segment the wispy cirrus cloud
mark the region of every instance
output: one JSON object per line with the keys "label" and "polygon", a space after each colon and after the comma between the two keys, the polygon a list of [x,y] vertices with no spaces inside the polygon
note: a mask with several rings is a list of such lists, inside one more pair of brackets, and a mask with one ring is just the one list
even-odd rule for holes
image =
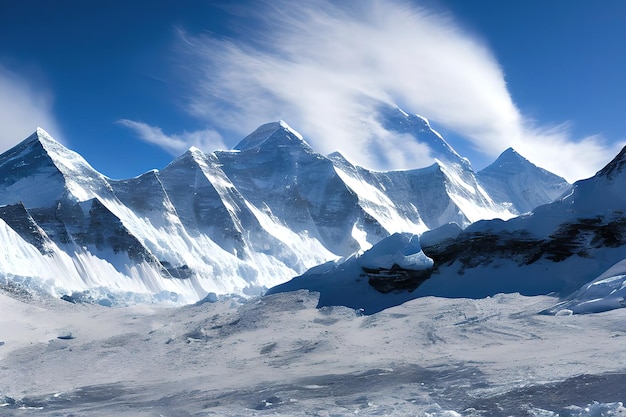
{"label": "wispy cirrus cloud", "polygon": [[167,135],[160,128],[149,125],[145,123],[126,119],[123,119],[116,122],[135,131],[140,138],[147,142],[152,143],[161,147],[173,155],[178,156],[192,146],[202,149],[206,151],[210,150],[227,149],[220,134],[216,131],[211,129],[191,132],[184,132],[180,134]]}
{"label": "wispy cirrus cloud", "polygon": [[502,69],[492,53],[481,40],[464,31],[450,14],[435,13],[404,0],[372,0],[337,2],[322,0],[299,2],[278,0],[254,2],[249,9],[236,11],[245,20],[241,34],[228,38],[182,32],[180,45],[189,89],[188,112],[218,129],[226,137],[242,137],[267,121],[283,119],[302,132],[319,152],[340,151],[354,162],[373,169],[421,167],[428,156],[427,149],[402,135],[385,130],[376,120],[376,103],[384,102],[427,117],[467,139],[469,147],[493,158],[510,145],[535,163],[572,180],[591,175],[616,153],[616,148],[607,146],[599,136],[573,140],[568,129],[539,126],[520,113],[508,91]]}
{"label": "wispy cirrus cloud", "polygon": [[[344,3],[345,7],[321,0],[296,4],[281,2],[261,3],[252,34],[232,39],[185,35],[186,62],[193,63],[195,93],[190,100],[189,109],[196,116],[208,120],[221,129],[236,129],[236,133],[245,134],[261,122],[282,118],[297,128],[322,152],[340,151],[359,164],[378,169],[414,167],[424,159],[423,147],[414,147],[411,141],[396,140],[385,145],[385,138],[394,137],[393,132],[383,132],[377,121],[377,101],[400,106],[436,120],[452,129],[478,136],[501,137],[506,125],[516,124],[520,117],[509,95],[499,66],[486,47],[462,32],[449,17],[435,14],[400,1],[368,1]],[[398,145],[405,156],[398,167]]]}
{"label": "wispy cirrus cloud", "polygon": [[593,135],[573,140],[569,123],[565,123],[552,127],[547,126],[537,127],[528,122],[526,126],[521,127],[517,137],[510,138],[510,144],[520,153],[537,165],[560,175],[571,182],[589,177],[593,175],[617,155],[619,151],[626,143],[608,144],[601,135]]}
{"label": "wispy cirrus cloud", "polygon": [[44,88],[37,88],[20,76],[4,67],[0,63],[0,152],[11,147],[34,132],[37,127],[42,127],[59,140],[63,140],[59,127],[53,114],[52,105],[52,94]]}

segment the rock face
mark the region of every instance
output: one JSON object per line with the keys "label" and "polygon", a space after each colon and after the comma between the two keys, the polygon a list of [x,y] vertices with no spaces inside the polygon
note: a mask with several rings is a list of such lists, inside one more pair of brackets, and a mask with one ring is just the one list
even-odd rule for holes
{"label": "rock face", "polygon": [[[454,221],[462,227],[484,218],[510,218],[516,211],[512,192],[505,196],[513,203],[493,198],[481,184],[468,161],[457,154],[423,117],[408,115],[397,108],[381,108],[381,122],[386,128],[411,136],[426,145],[436,159],[431,167],[403,171],[377,172],[353,165],[338,153],[327,157],[315,152],[303,137],[283,122],[266,123],[241,141],[233,150],[206,154],[193,147],[160,171],[152,170],[132,179],[112,180],[94,170],[81,156],[66,148],[41,129],[0,156],[0,233],[16,254],[0,267],[0,279],[17,281],[57,295],[90,291],[94,300],[140,301],[169,300],[194,303],[209,294],[257,294],[325,262],[365,251],[394,233],[418,234]],[[391,280],[381,280],[382,269],[371,281],[382,292],[414,288],[421,279],[404,266],[389,268]]]}
{"label": "rock face", "polygon": [[22,203],[12,205],[0,206],[0,218],[5,221],[7,225],[17,233],[28,243],[37,248],[43,255],[51,253],[48,247],[49,239],[44,231],[35,221],[26,209]]}
{"label": "rock face", "polygon": [[600,216],[589,218],[581,218],[559,224],[547,237],[539,237],[522,230],[511,231],[493,230],[475,230],[471,227],[461,233],[456,240],[423,247],[425,253],[435,261],[436,268],[458,262],[458,273],[462,274],[465,270],[489,265],[496,258],[505,258],[520,266],[528,265],[544,260],[555,262],[562,262],[573,256],[590,259],[605,248],[618,248],[626,245],[626,218],[620,215],[607,218]]}
{"label": "rock face", "polygon": [[[626,177],[623,171],[624,150],[618,156],[592,178],[575,182],[571,193],[553,203],[536,208],[532,213],[504,222],[495,220],[476,223],[463,230],[456,239],[423,243],[423,250],[434,262],[433,280],[424,289],[424,294],[450,295],[467,290],[470,285],[477,296],[491,295],[499,291],[518,291],[528,295],[553,292],[566,295],[580,287],[626,256],[626,200],[621,191],[626,183]],[[479,276],[486,277],[481,284]]]}
{"label": "rock face", "polygon": [[[418,245],[424,258],[430,259],[431,263],[414,274],[411,269],[394,261],[398,249],[381,241],[368,252],[375,253],[375,262],[367,261],[367,252],[361,257],[325,267],[316,268],[272,290],[271,293],[296,289],[307,289],[321,292],[320,305],[339,304],[371,311],[377,311],[410,299],[424,296],[469,297],[481,298],[501,293],[518,292],[525,295],[554,294],[565,296],[580,288],[569,305],[581,312],[588,305],[590,294],[597,294],[599,288],[605,291],[601,302],[596,303],[595,309],[620,306],[623,300],[609,293],[622,283],[620,274],[626,254],[626,202],[623,191],[626,186],[625,153],[621,152],[615,159],[593,177],[575,183],[571,192],[555,202],[538,207],[530,213],[506,221],[495,219],[476,222],[464,229],[453,223],[422,233]],[[607,275],[603,273],[618,262],[622,262],[620,271]],[[374,294],[363,289],[364,280],[379,293]],[[588,300],[583,307],[580,299]]]}
{"label": "rock face", "polygon": [[394,234],[380,242],[357,258],[357,262],[368,278],[368,284],[379,292],[384,294],[401,291],[413,291],[423,282],[431,276],[433,261],[421,250],[418,235]]}
{"label": "rock face", "polygon": [[418,288],[423,282],[429,278],[432,273],[430,269],[418,271],[403,268],[394,263],[391,268],[387,269],[379,268],[373,269],[363,267],[363,271],[368,275],[368,284],[381,293],[385,294],[396,291],[406,291],[411,292]]}

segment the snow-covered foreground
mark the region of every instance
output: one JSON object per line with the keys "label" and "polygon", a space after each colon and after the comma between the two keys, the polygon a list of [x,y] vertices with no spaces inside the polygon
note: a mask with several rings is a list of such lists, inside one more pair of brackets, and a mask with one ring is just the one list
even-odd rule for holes
{"label": "snow-covered foreground", "polygon": [[321,416],[365,415],[370,416],[624,416],[626,411],[619,402],[626,400],[626,309],[586,315],[556,316],[536,314],[555,304],[555,298],[500,295],[480,300],[424,297],[367,317],[343,307],[315,309],[317,295],[303,291],[273,295],[241,304],[231,300],[173,309],[143,305],[116,308],[76,304],[22,294],[19,300],[0,292],[0,414],[4,416],[225,416],[256,415]]}

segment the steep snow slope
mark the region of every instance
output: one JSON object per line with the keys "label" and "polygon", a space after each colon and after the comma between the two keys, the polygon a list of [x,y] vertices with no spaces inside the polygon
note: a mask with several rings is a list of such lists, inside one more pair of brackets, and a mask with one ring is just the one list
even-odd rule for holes
{"label": "steep snow slope", "polygon": [[538,206],[555,200],[560,197],[570,189],[571,185],[564,179],[536,166],[519,154],[514,149],[508,148],[493,163],[476,174],[478,181],[493,199],[502,204],[508,202],[511,206],[511,210],[517,213],[525,213],[531,211]]}
{"label": "steep snow slope", "polygon": [[[473,172],[462,165],[443,165],[440,161],[427,168],[400,171],[376,172],[352,165],[339,154],[332,154],[331,158],[335,165],[335,170],[344,182],[359,198],[360,204],[390,232],[408,231],[418,233],[451,222],[456,222],[464,227],[479,219],[500,218],[510,219],[513,215],[505,205],[498,205],[488,196],[476,181]],[[398,219],[412,219],[413,226],[401,223],[393,223]]]}
{"label": "steep snow slope", "polygon": [[[479,185],[468,161],[460,157],[423,118],[406,114],[398,109],[388,108],[381,115],[381,124],[426,143],[437,161],[432,167],[398,172],[375,172],[354,166],[337,154],[327,158],[315,152],[307,142],[284,122],[267,123],[242,140],[235,150],[205,154],[194,147],[160,171],[154,170],[132,179],[113,181],[94,170],[81,156],[67,149],[41,130],[0,156],[0,218],[41,255],[32,261],[39,264],[42,272],[51,258],[70,268],[50,281],[50,274],[28,276],[31,282],[48,282],[47,289],[56,294],[90,290],[107,303],[135,299],[147,300],[164,298],[191,303],[210,293],[256,294],[324,262],[363,251],[395,232],[417,234],[452,221],[464,227],[479,219],[512,216],[505,206],[494,201]],[[14,273],[6,270],[4,276]]]}
{"label": "steep snow slope", "polygon": [[332,163],[329,159],[313,151],[300,135],[283,122],[264,124],[235,147],[235,151],[215,153],[224,171],[239,191],[250,203],[294,232],[307,235],[317,240],[330,252],[344,256],[362,249],[362,245],[368,246],[389,234],[376,218],[372,216],[359,205],[359,200],[336,173]]}
{"label": "steep snow slope", "polygon": [[[35,246],[25,241],[1,219],[0,222],[0,239],[3,243],[0,252],[0,286],[21,286],[40,292],[59,296],[68,291],[81,291],[90,290],[94,297],[102,301],[107,300],[112,303],[133,301],[129,299],[116,299],[124,294],[113,295],[114,288],[124,288],[124,292],[128,297],[132,294],[152,294],[153,297],[169,301],[172,294],[178,294],[182,297],[191,297],[194,291],[189,282],[178,280],[160,280],[158,274],[145,263],[129,263],[127,258],[125,271],[120,271],[110,263],[113,257],[106,261],[86,251],[80,251],[70,254],[61,249],[53,241],[45,240],[45,253],[40,252]],[[137,299],[135,301],[150,301]]]}
{"label": "steep snow slope", "polygon": [[435,294],[460,296],[464,294],[474,296],[485,296],[501,291],[519,291],[526,294],[557,292],[562,295],[567,295],[599,275],[612,265],[626,257],[626,199],[622,191],[626,185],[626,174],[624,167],[625,151],[622,152],[593,177],[575,183],[570,194],[553,203],[536,208],[532,213],[506,221],[482,221],[469,226],[453,241],[443,242],[424,248],[425,252],[435,260],[435,270],[432,278],[417,291],[417,295]]}
{"label": "steep snow slope", "polygon": [[57,142],[42,129],[38,128],[35,133],[13,148],[0,155],[0,205],[14,204],[20,201],[27,207],[45,207],[51,203],[66,199],[73,202],[85,201],[96,197],[111,198],[112,192],[104,176],[96,172],[80,155],[67,149]]}
{"label": "steep snow slope", "polygon": [[[507,205],[493,200],[478,182],[470,163],[466,158],[462,158],[430,125],[427,119],[416,115],[410,115],[398,108],[384,105],[379,108],[380,113],[379,118],[382,125],[385,129],[406,135],[408,140],[414,140],[427,147],[434,164],[423,169],[405,170],[385,172],[375,172],[353,166],[340,155],[336,154],[332,156],[339,173],[346,179],[357,178],[376,188],[390,199],[405,216],[415,216],[414,212],[418,213],[420,220],[430,229],[451,222],[456,222],[464,227],[480,219],[499,218],[507,219],[514,216]],[[391,232],[408,231],[415,232],[415,229],[402,228]]]}
{"label": "steep snow slope", "polygon": [[569,296],[562,302],[551,308],[545,311],[557,314],[577,314],[603,312],[619,308],[626,308],[626,258],[613,266],[598,277]]}
{"label": "steep snow slope", "polygon": [[[191,149],[161,171],[159,177],[192,241],[205,240],[218,245],[229,254],[225,257],[241,263],[240,270],[233,270],[232,274],[241,276],[258,287],[281,281],[290,275],[336,256],[327,250],[316,240],[306,235],[293,232],[266,212],[256,207],[242,195],[225,173],[222,165],[215,154],[205,154],[196,149]],[[208,263],[215,252],[207,249],[203,256],[207,258],[203,261]]]}
{"label": "steep snow slope", "polygon": [[388,279],[390,291],[381,291],[380,284],[375,285],[364,278],[369,271],[351,259],[327,268],[317,268],[272,290],[271,293],[301,289],[308,289],[321,292],[320,305],[345,305],[355,308],[376,306],[373,310],[394,305],[407,299],[430,295],[452,297],[486,297],[501,292],[518,292],[528,295],[555,293],[565,296],[599,275],[615,263],[626,258],[626,198],[622,191],[626,185],[626,152],[622,151],[617,157],[592,178],[576,182],[570,194],[551,204],[540,206],[532,213],[506,221],[498,220],[479,221],[462,230],[459,226],[448,225],[424,233],[421,237],[423,253],[434,261],[433,267],[423,272],[419,286],[407,289],[401,285],[395,286],[396,277]]}
{"label": "steep snow slope", "polygon": [[[0,157],[1,195],[2,203],[21,202],[24,209],[5,214],[12,225],[34,223],[30,228],[16,228],[24,237],[40,230],[41,240],[54,241],[56,260],[53,253],[42,259],[33,258],[33,264],[42,263],[43,271],[50,261],[62,262],[57,257],[62,256],[66,271],[59,273],[50,281],[50,274],[38,273],[28,277],[34,281],[55,283],[49,290],[53,293],[79,291],[90,289],[105,297],[108,291],[115,293],[136,292],[143,294],[150,299],[164,291],[172,291],[181,302],[192,302],[210,291],[228,292],[247,286],[242,277],[242,266],[232,262],[223,262],[217,251],[213,250],[214,260],[195,263],[208,279],[200,281],[195,276],[185,281],[172,280],[172,272],[178,277],[186,268],[184,261],[186,243],[197,244],[186,236],[166,199],[162,199],[161,204],[153,207],[152,215],[146,216],[150,201],[140,194],[147,184],[139,180],[135,198],[137,212],[123,204],[114,192],[107,178],[96,172],[78,155],[59,144],[39,128],[36,133]],[[217,265],[226,264],[227,268],[219,279],[211,279],[210,271]],[[128,203],[131,198],[127,189],[120,185],[117,190]],[[212,242],[206,242],[201,250],[208,252],[217,246]],[[150,199],[156,202],[158,194],[150,193]]]}

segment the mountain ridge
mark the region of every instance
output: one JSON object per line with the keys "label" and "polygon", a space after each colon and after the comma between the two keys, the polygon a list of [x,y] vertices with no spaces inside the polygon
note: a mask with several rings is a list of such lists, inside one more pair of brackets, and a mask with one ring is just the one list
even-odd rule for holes
{"label": "mountain ridge", "polygon": [[[570,192],[551,203],[539,206],[529,213],[507,220],[496,219],[478,221],[462,229],[458,225],[450,224],[423,233],[419,239],[419,245],[412,244],[412,253],[418,252],[430,260],[418,275],[410,275],[410,269],[399,265],[364,266],[358,256],[317,268],[269,290],[269,294],[306,289],[321,293],[318,306],[341,305],[361,310],[366,314],[371,314],[415,298],[429,296],[460,298],[485,298],[501,293],[518,293],[529,296],[553,294],[565,297],[572,293],[566,300],[548,311],[555,314],[562,309],[571,309],[568,313],[604,311],[626,306],[620,289],[624,282],[622,274],[626,259],[626,199],[621,192],[626,184],[626,172],[623,168],[626,152],[621,152],[593,177],[575,182]],[[382,242],[373,246],[372,251],[381,252]]]}
{"label": "mountain ridge", "polygon": [[[396,129],[412,129],[440,145],[445,158],[428,168],[400,171],[378,172],[357,167],[337,155],[327,157],[315,152],[302,136],[282,121],[264,124],[241,141],[232,151],[218,151],[208,154],[192,147],[161,170],[152,170],[131,179],[112,180],[94,170],[80,155],[64,147],[41,129],[0,156],[0,203],[5,207],[4,213],[25,247],[34,245],[39,254],[32,262],[42,265],[62,260],[68,278],[38,271],[34,276],[20,276],[19,280],[41,282],[48,292],[58,294],[89,290],[113,303],[137,299],[169,299],[187,303],[194,302],[210,293],[257,294],[319,264],[363,251],[396,232],[418,234],[454,220],[464,227],[481,218],[514,215],[509,206],[492,199],[482,186],[468,162],[457,154],[421,117],[412,118],[397,108],[401,124]],[[7,280],[18,266],[9,264],[0,272],[0,278]],[[139,295],[120,294],[126,286]],[[108,277],[97,271],[111,271]]]}

